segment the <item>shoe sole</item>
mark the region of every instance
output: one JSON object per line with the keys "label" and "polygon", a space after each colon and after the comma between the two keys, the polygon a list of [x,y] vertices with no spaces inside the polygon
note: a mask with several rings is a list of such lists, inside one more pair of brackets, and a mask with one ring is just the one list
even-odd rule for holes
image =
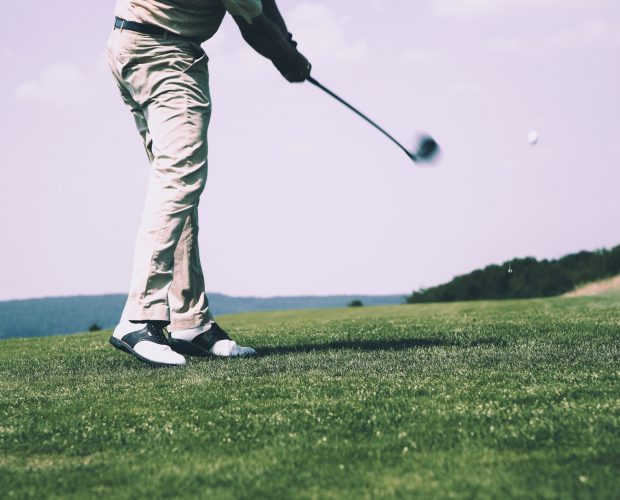
{"label": "shoe sole", "polygon": [[164,367],[183,366],[183,365],[163,363],[150,360],[142,356],[133,349],[130,345],[115,337],[111,335],[109,342],[112,346],[120,350],[128,353],[132,355],[140,361],[146,364],[157,367]]}

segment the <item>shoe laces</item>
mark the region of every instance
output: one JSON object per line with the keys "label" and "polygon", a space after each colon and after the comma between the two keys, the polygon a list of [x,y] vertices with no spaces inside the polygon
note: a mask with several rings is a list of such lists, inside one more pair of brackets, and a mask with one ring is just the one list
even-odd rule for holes
{"label": "shoe laces", "polygon": [[166,331],[167,322],[159,321],[147,321],[146,324],[146,328],[149,333],[153,338],[156,343],[161,344],[168,346],[169,344],[168,340],[166,336],[167,330]]}

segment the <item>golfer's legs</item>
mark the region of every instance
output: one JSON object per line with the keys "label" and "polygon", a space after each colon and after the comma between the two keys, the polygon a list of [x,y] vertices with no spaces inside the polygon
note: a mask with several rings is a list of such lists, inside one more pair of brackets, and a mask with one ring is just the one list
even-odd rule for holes
{"label": "golfer's legs", "polygon": [[[198,204],[196,204],[190,215],[187,217],[174,254],[173,280],[168,293],[168,300],[170,311],[170,331],[181,330],[201,326],[213,320],[205,290],[205,286],[199,251],[198,238]],[[146,122],[140,111],[134,113],[136,124],[144,143],[145,149],[150,161],[153,162],[152,143]]]}
{"label": "golfer's legs", "polygon": [[[198,47],[191,48],[187,44],[155,43],[152,39],[133,36],[126,46],[121,34],[116,34],[112,44],[117,50],[115,73],[123,89],[140,108],[130,105],[152,161],[146,200],[136,243],[133,272],[129,295],[123,317],[130,320],[170,320],[168,293],[173,280],[174,259],[179,241],[184,240],[187,221],[193,217],[207,177],[207,148],[206,135],[210,117],[210,99],[208,89],[208,73],[206,59]],[[201,314],[206,314],[206,297],[203,305],[197,305],[198,314],[192,307],[180,306],[175,298],[175,308],[202,320]],[[182,282],[174,290],[184,290],[187,285]],[[176,269],[183,274],[183,264],[179,262]],[[185,268],[191,272],[191,265],[186,263]],[[194,283],[203,279],[185,280]],[[141,115],[147,124],[141,122]]]}
{"label": "golfer's legs", "polygon": [[[170,310],[171,330],[180,330],[201,326],[212,320],[208,307],[208,301],[205,291],[204,278],[198,248],[198,205],[196,205],[190,216],[187,217],[174,255],[173,280],[168,296]],[[142,139],[150,163],[152,164],[154,157],[152,150],[152,142],[146,118],[140,107],[135,101],[127,89],[119,85],[122,98],[133,114],[137,129]]]}
{"label": "golfer's legs", "polygon": [[[124,102],[128,107],[132,113],[138,131],[141,137],[150,163],[152,163],[154,158],[152,151],[152,140],[148,128],[147,120],[141,107],[134,99],[129,90],[122,82],[114,67],[113,67],[113,74],[116,78],[116,82],[122,98]],[[111,65],[115,64],[111,60]]]}
{"label": "golfer's legs", "polygon": [[187,217],[183,231],[174,255],[174,278],[168,296],[171,315],[170,331],[181,330],[204,325],[212,320],[205,291],[204,280],[198,247],[198,208],[197,204],[191,214]]}
{"label": "golfer's legs", "polygon": [[[213,319],[211,315],[205,289],[204,279],[199,252],[198,239],[198,203],[186,220],[174,254],[173,280],[168,293],[168,301],[170,309],[171,331],[197,327],[209,323]],[[152,143],[146,120],[140,110],[132,108],[137,128],[142,138],[149,161],[153,162]],[[127,319],[125,311],[123,319]]]}
{"label": "golfer's legs", "polygon": [[[174,254],[186,223],[196,208],[207,178],[207,151],[206,136],[210,113],[208,94],[202,89],[208,85],[205,64],[204,75],[182,73],[161,83],[145,110],[149,131],[152,138],[153,160],[143,215],[137,237],[132,281],[126,311],[127,318],[131,320],[170,320],[168,305],[168,292],[173,278]],[[203,88],[196,76],[201,77]]]}

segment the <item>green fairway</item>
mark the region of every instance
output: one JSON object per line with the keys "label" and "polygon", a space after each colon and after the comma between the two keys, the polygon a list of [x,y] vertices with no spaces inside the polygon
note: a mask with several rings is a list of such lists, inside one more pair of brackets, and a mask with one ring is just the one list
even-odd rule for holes
{"label": "green fairway", "polygon": [[107,344],[109,332],[0,342],[0,498],[184,497],[203,498],[431,498],[444,497],[467,498],[617,498],[620,494],[620,303],[617,293],[599,297],[419,305],[245,314],[218,318],[240,344],[256,347],[260,355],[251,359],[189,359],[187,368],[150,368]]}

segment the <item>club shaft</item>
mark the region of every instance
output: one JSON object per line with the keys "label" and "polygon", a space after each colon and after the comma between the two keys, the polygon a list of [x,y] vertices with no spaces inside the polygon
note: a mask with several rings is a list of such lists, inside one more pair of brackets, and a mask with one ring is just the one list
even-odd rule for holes
{"label": "club shaft", "polygon": [[387,132],[381,127],[368,117],[353,106],[316,80],[312,77],[308,75],[307,80],[308,81],[325,92],[332,97],[347,107],[373,126],[398,146],[401,149],[411,158],[412,154],[399,142],[391,135]]}

